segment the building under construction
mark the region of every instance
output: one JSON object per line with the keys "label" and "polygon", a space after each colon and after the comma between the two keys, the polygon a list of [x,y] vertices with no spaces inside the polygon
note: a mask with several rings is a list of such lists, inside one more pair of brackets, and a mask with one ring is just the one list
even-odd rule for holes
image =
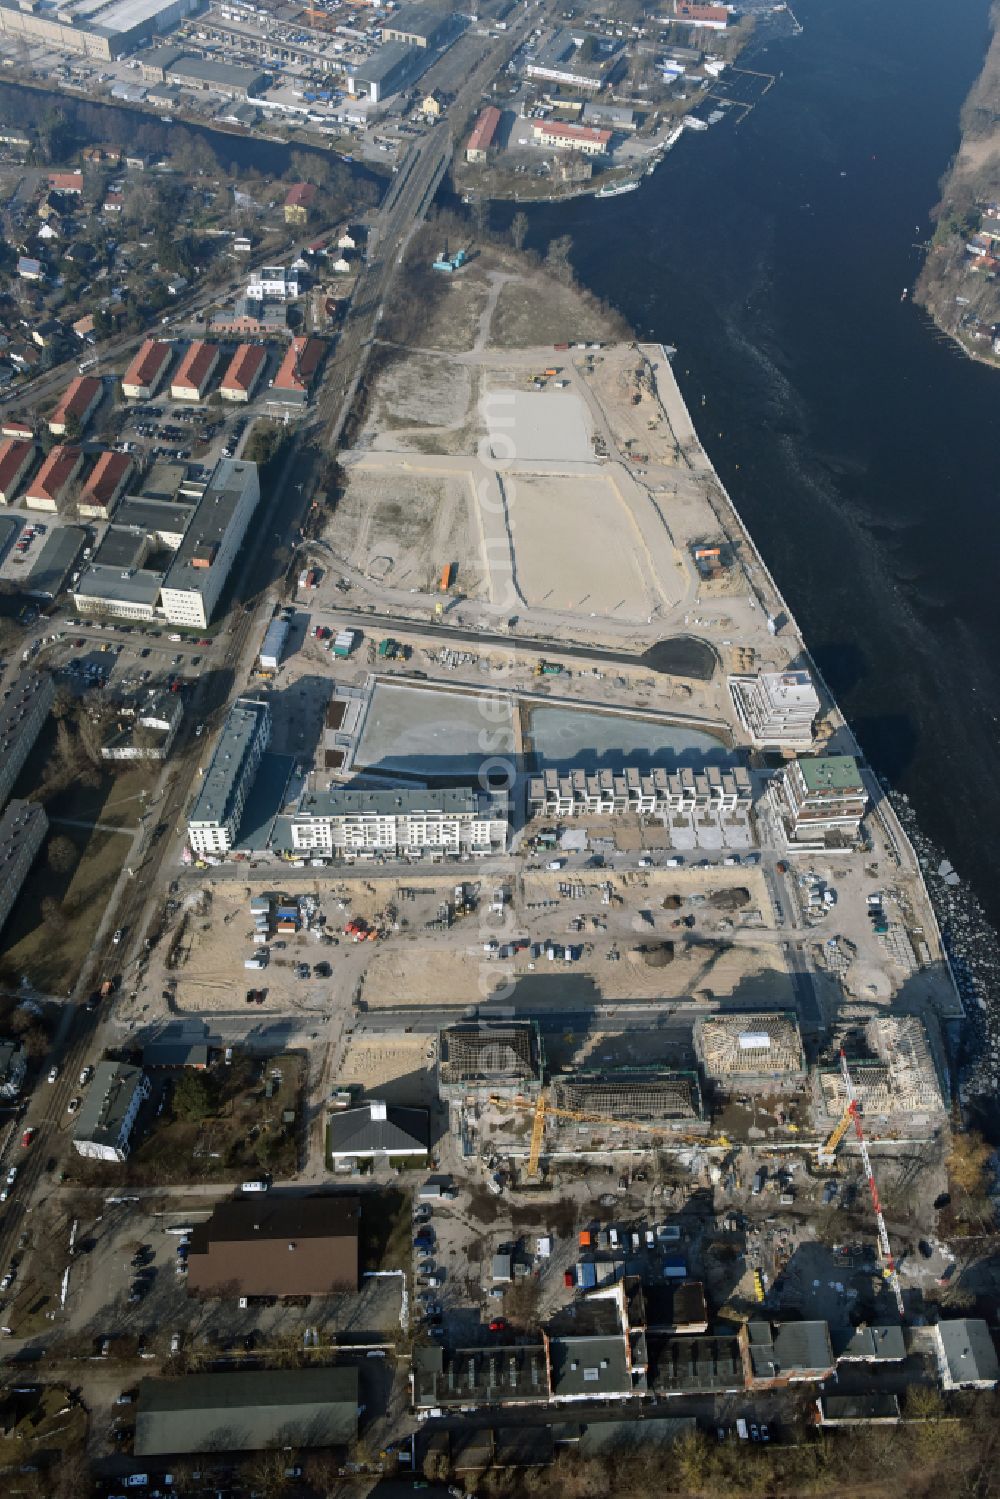
{"label": "building under construction", "polygon": [[[547,1117],[547,1152],[586,1151],[627,1147],[650,1148],[655,1144],[655,1132],[705,1133],[709,1126],[704,1118],[700,1085],[696,1074],[662,1069],[622,1067],[565,1074],[553,1080]],[[582,1119],[560,1117],[559,1111],[587,1116]]]}
{"label": "building under construction", "polygon": [[544,1063],[542,1043],[537,1025],[533,1022],[505,1023],[477,1022],[445,1028],[439,1034],[438,1077],[440,1097],[450,1103],[486,1103],[493,1095],[508,1100],[518,1097],[536,1101],[542,1086]]}
{"label": "building under construction", "polygon": [[806,1079],[806,1063],[797,1019],[793,1011],[718,1013],[702,1018],[695,1028],[695,1049],[706,1077],[721,1092],[779,1090],[800,1085]]}
{"label": "building under construction", "polygon": [[[863,1036],[869,1054],[852,1056],[847,1046],[848,1064],[858,1105],[868,1131],[872,1125],[892,1126],[903,1123],[908,1130],[939,1126],[945,1107],[937,1071],[924,1024],[916,1016],[878,1016],[868,1022]],[[829,1121],[841,1118],[849,1102],[842,1070],[839,1066],[820,1070],[819,1080],[824,1108]]]}

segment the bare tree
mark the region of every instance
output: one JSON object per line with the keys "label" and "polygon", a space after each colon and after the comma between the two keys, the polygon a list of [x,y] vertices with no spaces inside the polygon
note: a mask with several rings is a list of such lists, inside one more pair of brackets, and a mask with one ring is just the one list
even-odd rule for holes
{"label": "bare tree", "polygon": [[520,211],[513,216],[509,231],[511,243],[514,249],[519,252],[523,249],[527,237],[529,226],[529,221],[526,214]]}
{"label": "bare tree", "polygon": [[573,241],[571,235],[562,235],[549,242],[545,260],[545,268],[554,278],[563,284],[568,285],[572,283],[574,278],[570,258],[573,246]]}

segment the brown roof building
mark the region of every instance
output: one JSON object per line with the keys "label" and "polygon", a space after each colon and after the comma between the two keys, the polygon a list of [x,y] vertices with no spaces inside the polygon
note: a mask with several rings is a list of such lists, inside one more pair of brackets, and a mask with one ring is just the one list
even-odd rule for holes
{"label": "brown roof building", "polygon": [[83,465],[83,456],[81,450],[73,446],[61,445],[54,447],[25,492],[25,503],[29,508],[40,509],[54,512],[60,509],[66,492],[79,475]]}
{"label": "brown roof building", "polygon": [[124,375],[122,381],[122,391],[126,398],[142,400],[151,398],[157,391],[171,359],[171,344],[147,338],[143,343]]}
{"label": "brown roof building", "polygon": [[471,163],[486,161],[489,152],[495,148],[497,143],[497,134],[501,121],[501,111],[494,106],[487,106],[480,114],[469,137],[466,148],[466,160]]}
{"label": "brown roof building", "polygon": [[55,436],[66,436],[68,423],[74,418],[81,432],[99,404],[103,394],[103,382],[99,377],[83,376],[73,380],[64,393],[48,421],[49,430]]}
{"label": "brown roof building", "polygon": [[207,1221],[193,1228],[188,1257],[188,1293],[214,1295],[278,1296],[322,1295],[357,1290],[360,1203],[357,1197],[337,1196],[284,1197],[256,1194],[219,1203]]}
{"label": "brown roof building", "polygon": [[303,403],[307,400],[309,391],[326,351],[326,345],[322,340],[303,336],[293,338],[271,388],[276,398]]}
{"label": "brown roof building", "polygon": [[129,455],[116,451],[106,451],[100,455],[82,491],[79,503],[80,516],[98,519],[109,518],[131,475],[133,464]]}
{"label": "brown roof building", "polygon": [[261,345],[241,345],[237,350],[224,375],[220,387],[220,395],[225,400],[241,402],[249,401],[263,373],[266,362],[266,351]]}
{"label": "brown roof building", "polygon": [[11,504],[15,498],[24,479],[35,457],[35,445],[33,441],[25,441],[14,438],[9,438],[0,443],[0,503]]}
{"label": "brown roof building", "polygon": [[284,201],[284,217],[287,224],[306,224],[311,209],[314,203],[317,189],[312,183],[297,183],[290,188]]}
{"label": "brown roof building", "polygon": [[82,171],[70,171],[68,172],[57,172],[49,174],[48,185],[50,191],[77,195],[82,194],[84,182]]}
{"label": "brown roof building", "polygon": [[171,382],[171,395],[175,400],[182,399],[200,401],[205,393],[220,360],[219,346],[195,339],[191,344]]}

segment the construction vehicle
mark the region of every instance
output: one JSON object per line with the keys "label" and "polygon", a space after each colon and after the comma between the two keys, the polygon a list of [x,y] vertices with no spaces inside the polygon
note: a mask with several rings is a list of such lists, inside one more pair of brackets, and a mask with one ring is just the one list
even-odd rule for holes
{"label": "construction vehicle", "polygon": [[848,1105],[839,1121],[824,1144],[820,1145],[817,1152],[817,1163],[820,1168],[828,1169],[834,1165],[837,1150],[851,1126],[857,1107],[853,1100]]}
{"label": "construction vehicle", "polygon": [[678,1140],[694,1139],[705,1145],[727,1146],[729,1142],[726,1136],[708,1137],[693,1137],[679,1136],[674,1128],[618,1119],[592,1113],[555,1108],[549,1105],[545,1094],[541,1092],[535,1104],[520,1097],[509,1101],[492,1094],[490,1102],[497,1107],[533,1110],[534,1114],[526,1173],[529,1179],[537,1180],[539,1176],[539,1165],[544,1137],[545,1118],[548,1114],[558,1118],[669,1137]]}
{"label": "construction vehicle", "polygon": [[378,936],[377,930],[369,925],[364,918],[351,918],[344,928],[344,935],[349,937],[356,942],[377,940]]}
{"label": "construction vehicle", "polygon": [[845,1053],[841,1047],[840,1061],[849,1103],[849,1114],[854,1124],[875,1215],[884,1277],[890,1283],[900,1318],[905,1316],[901,1287],[887,1232],[886,1226],[865,1137],[859,1108]]}

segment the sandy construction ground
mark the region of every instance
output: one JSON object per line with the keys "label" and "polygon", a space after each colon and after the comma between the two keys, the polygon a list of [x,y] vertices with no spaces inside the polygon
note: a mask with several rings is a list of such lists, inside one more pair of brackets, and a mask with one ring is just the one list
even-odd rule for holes
{"label": "sandy construction ground", "polygon": [[477,598],[483,590],[484,574],[480,534],[472,489],[465,475],[412,474],[401,470],[388,473],[352,470],[348,488],[327,531],[328,542],[346,563],[374,580],[402,588],[433,592],[445,563],[452,562],[464,594]]}
{"label": "sandy construction ground", "polygon": [[435,1050],[425,1037],[354,1035],[350,1038],[336,1081],[338,1088],[357,1083],[367,1095],[379,1097],[391,1104],[429,1107],[437,1101],[435,1073]]}
{"label": "sandy construction ground", "polygon": [[498,459],[523,463],[592,463],[593,457],[586,407],[575,393],[550,390],[536,392],[499,387],[491,383],[484,392],[480,405],[482,417],[489,434],[491,451]]}
{"label": "sandy construction ground", "polygon": [[413,938],[401,944],[387,943],[371,960],[362,985],[362,999],[370,1010],[410,1006],[474,1005],[495,997],[506,1003],[535,1003],[545,1008],[579,1010],[596,1002],[638,999],[698,1000],[709,1003],[722,994],[736,1004],[788,1006],[794,1003],[791,978],[780,966],[779,953],[769,946],[729,945],[709,940],[678,947],[674,961],[663,967],[648,967],[633,950],[658,939],[637,930],[621,938],[592,940],[560,932],[552,919],[553,937],[561,943],[572,942],[583,955],[576,962],[532,960],[528,949],[507,960],[490,959],[476,943],[463,950],[444,949],[439,941]]}
{"label": "sandy construction ground", "polygon": [[518,585],[528,605],[601,614],[614,610],[619,618],[645,618],[662,599],[646,567],[637,535],[613,485],[604,477],[564,477],[519,474],[507,484]]}
{"label": "sandy construction ground", "polygon": [[376,396],[366,430],[385,434],[388,445],[395,446],[396,430],[415,426],[441,428],[464,421],[472,396],[473,372],[467,367],[454,361],[420,355],[414,355],[391,364],[376,383]]}

